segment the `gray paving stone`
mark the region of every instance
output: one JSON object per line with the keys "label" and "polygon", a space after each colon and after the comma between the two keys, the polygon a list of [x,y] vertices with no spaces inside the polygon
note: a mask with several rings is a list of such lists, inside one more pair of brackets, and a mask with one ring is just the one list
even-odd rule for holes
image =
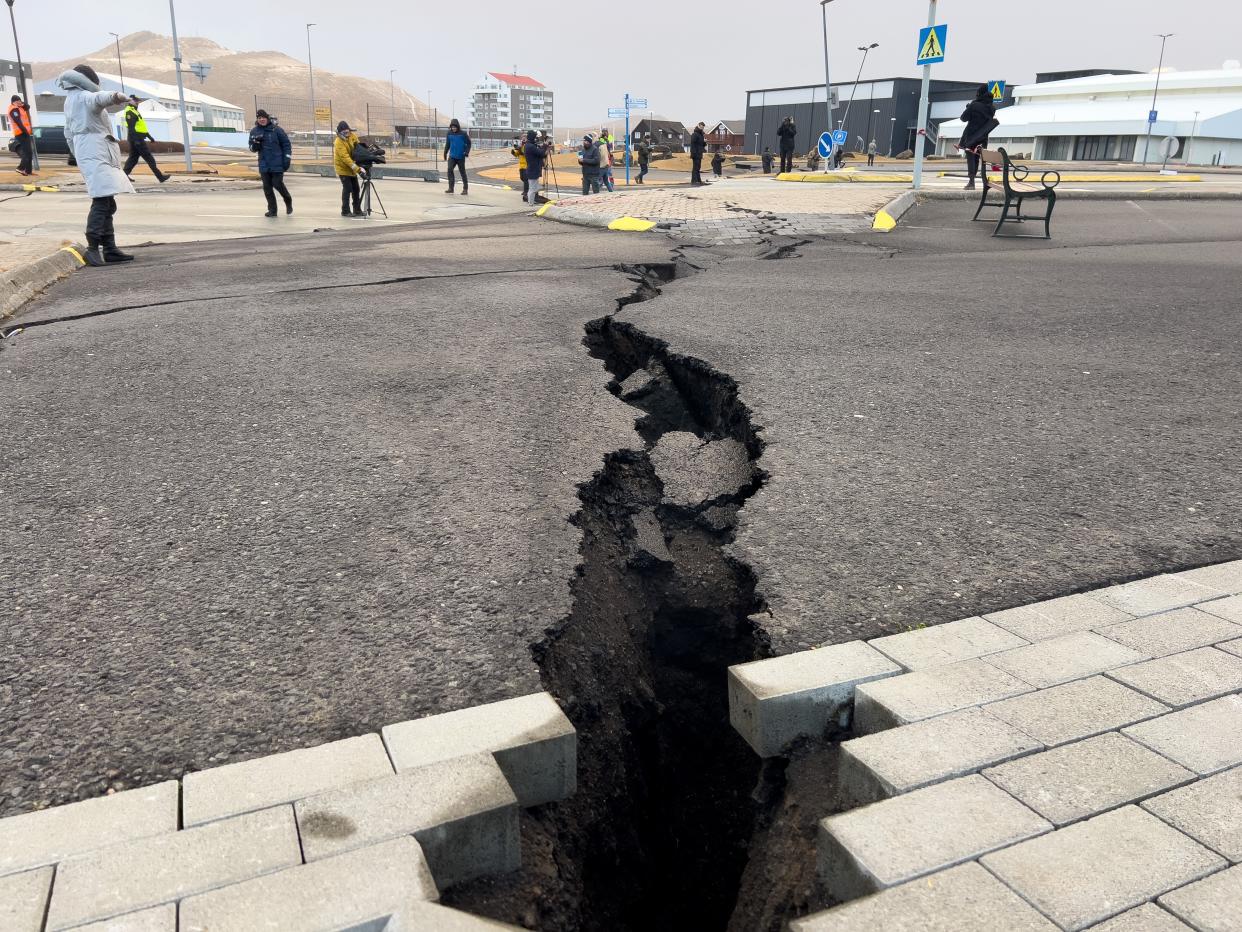
{"label": "gray paving stone", "polygon": [[41,932],[54,870],[50,866],[38,869],[0,877],[0,928],[8,932]]}
{"label": "gray paving stone", "polygon": [[977,658],[924,671],[918,671],[859,685],[855,693],[853,728],[855,734],[865,735],[1031,691],[1032,687]]}
{"label": "gray paving stone", "polygon": [[1158,901],[1160,905],[1202,932],[1237,932],[1242,929],[1242,866],[1237,866],[1161,896]]}
{"label": "gray paving stone", "polygon": [[573,726],[550,694],[543,692],[509,700],[473,707],[384,727],[383,740],[398,771],[405,771],[456,758],[484,753],[492,753],[523,808],[565,799],[575,792],[577,735]]}
{"label": "gray paving stone", "polygon": [[414,899],[438,900],[438,893],[417,840],[408,836],[289,869],[186,899],[180,905],[180,932],[250,932],[255,929],[311,929],[331,923],[333,928],[350,928],[397,914],[404,903]]}
{"label": "gray paving stone", "polygon": [[492,754],[481,754],[439,762],[300,801],[295,806],[305,859],[310,862],[412,833],[418,840],[440,890],[471,878],[515,870],[520,864],[517,799]]}
{"label": "gray paving stone", "polygon": [[1124,734],[1202,775],[1209,775],[1242,763],[1242,696],[1231,695],[1123,729]]}
{"label": "gray paving stone", "polygon": [[971,862],[790,923],[790,932],[1001,932],[1057,932],[1055,926],[978,864]]}
{"label": "gray paving stone", "polygon": [[1104,676],[1094,676],[986,705],[985,710],[999,719],[1051,747],[1099,734],[1164,714],[1169,711],[1168,707]]}
{"label": "gray paving stone", "polygon": [[1143,808],[1220,854],[1235,864],[1242,863],[1242,767],[1238,767],[1142,802]]}
{"label": "gray paving stone", "polygon": [[1051,830],[1052,825],[981,776],[973,775],[945,782],[822,820],[820,824],[818,846],[820,878],[828,894],[837,901],[847,901],[939,871],[997,849]]}
{"label": "gray paving stone", "polygon": [[857,800],[870,801],[903,793],[969,773],[1042,749],[1043,744],[979,709],[969,709],[844,742],[842,746],[841,772],[844,788]]}
{"label": "gray paving stone", "polygon": [[987,662],[1038,688],[1044,688],[1077,679],[1081,679],[1115,668],[1147,659],[1144,655],[1091,632],[1079,632],[1053,638],[987,657]]}
{"label": "gray paving stone", "polygon": [[1231,596],[1231,597],[1200,603],[1196,607],[1203,611],[1237,624],[1242,624],[1242,596]]}
{"label": "gray paving stone", "polygon": [[1157,905],[1149,903],[1134,909],[1130,910],[1104,923],[1091,927],[1090,932],[1187,932],[1190,928]]}
{"label": "gray paving stone", "polygon": [[183,824],[188,827],[231,816],[287,803],[354,782],[377,778],[394,772],[380,736],[369,734],[318,746],[231,764],[185,775],[182,781]]}
{"label": "gray paving stone", "polygon": [[128,842],[66,860],[58,864],[55,887],[47,922],[49,932],[130,913],[298,864],[302,860],[292,808],[283,806],[182,831]]}
{"label": "gray paving stone", "polygon": [[1130,619],[1131,615],[1081,593],[985,615],[986,619],[1033,643],[1071,633],[1088,630]]}
{"label": "gray paving stone", "polygon": [[916,670],[939,666],[998,652],[1026,644],[1023,639],[979,617],[972,617],[953,622],[882,637],[868,643],[909,670]]}
{"label": "gray paving stone", "polygon": [[[519,927],[479,917],[463,911],[446,907],[436,903],[424,901],[412,901],[404,905],[401,911],[382,927],[383,932],[492,932],[496,930],[518,931]],[[368,927],[358,932],[372,932]]]}
{"label": "gray paving stone", "polygon": [[1109,676],[1174,708],[1180,708],[1237,691],[1242,689],[1242,658],[1221,650],[1210,647],[1190,651],[1110,671]]}
{"label": "gray paving stone", "polygon": [[1223,859],[1136,806],[1127,806],[983,857],[982,863],[1015,891],[1068,932],[1084,929],[1220,869],[1225,863]]}
{"label": "gray paving stone", "polygon": [[1120,734],[1113,732],[1005,763],[983,771],[983,775],[1057,826],[1062,826],[1147,797],[1194,780],[1195,774]]}
{"label": "gray paving stone", "polygon": [[1217,645],[1219,649],[1223,650],[1237,656],[1242,657],[1242,639],[1232,641]]}
{"label": "gray paving stone", "polygon": [[1230,593],[1242,593],[1242,560],[1229,561],[1174,574],[1180,578],[1188,580],[1194,583]]}
{"label": "gray paving stone", "polygon": [[1090,597],[1135,616],[1141,616],[1168,611],[1219,597],[1226,594],[1223,590],[1195,582],[1182,576],[1164,574],[1088,593]]}
{"label": "gray paving stone", "polygon": [[832,726],[848,726],[856,686],[861,684],[902,673],[900,666],[864,642],[855,641],[729,667],[728,694],[731,724],[760,757],[778,756],[788,744],[800,737],[821,735]]}
{"label": "gray paving stone", "polygon": [[67,857],[124,841],[176,831],[178,827],[179,786],[175,780],[0,820],[0,875],[54,863]]}
{"label": "gray paving stone", "polygon": [[1238,625],[1194,607],[1139,618],[1097,629],[1098,633],[1153,658],[1157,658],[1215,644],[1235,638],[1242,638],[1242,625]]}
{"label": "gray paving stone", "polygon": [[177,923],[177,904],[169,903],[163,905],[90,924],[74,927],[73,932],[178,932]]}

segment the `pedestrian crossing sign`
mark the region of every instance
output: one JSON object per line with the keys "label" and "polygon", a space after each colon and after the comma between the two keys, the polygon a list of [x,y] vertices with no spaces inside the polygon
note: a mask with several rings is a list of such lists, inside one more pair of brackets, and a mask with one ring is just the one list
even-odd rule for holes
{"label": "pedestrian crossing sign", "polygon": [[1004,99],[1006,87],[1006,82],[1002,81],[991,81],[988,85],[989,91],[993,100],[998,102]]}
{"label": "pedestrian crossing sign", "polygon": [[928,65],[943,62],[945,58],[947,31],[947,23],[935,26],[930,26],[921,30],[919,38],[919,53],[916,61],[916,65]]}

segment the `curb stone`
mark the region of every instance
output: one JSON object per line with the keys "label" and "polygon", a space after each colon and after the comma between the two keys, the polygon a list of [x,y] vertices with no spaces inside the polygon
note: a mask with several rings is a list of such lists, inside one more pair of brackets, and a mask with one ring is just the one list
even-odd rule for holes
{"label": "curb stone", "polygon": [[38,293],[86,264],[82,254],[86,249],[78,243],[61,246],[57,251],[45,257],[0,274],[0,323],[16,318],[27,303]]}
{"label": "curb stone", "polygon": [[876,213],[872,229],[879,232],[888,232],[895,228],[904,215],[916,205],[916,193],[911,190],[902,193],[887,204]]}

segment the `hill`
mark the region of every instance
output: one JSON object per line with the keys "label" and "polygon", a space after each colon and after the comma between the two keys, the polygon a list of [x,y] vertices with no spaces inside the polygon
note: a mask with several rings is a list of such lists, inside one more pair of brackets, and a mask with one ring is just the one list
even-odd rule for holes
{"label": "hill", "polygon": [[[185,67],[200,61],[214,66],[203,84],[191,74],[186,76],[187,86],[240,106],[248,115],[253,113],[257,94],[262,107],[264,97],[295,98],[308,114],[308,71],[306,63],[276,51],[233,52],[206,38],[183,37],[180,44]],[[368,101],[371,105],[374,132],[390,130],[390,85],[386,82],[315,69],[315,96],[320,102],[331,100],[334,120],[344,119],[364,130]],[[125,76],[175,83],[171,37],[140,31],[120,39]],[[66,61],[33,63],[35,81],[48,79],[77,64],[85,62],[101,72],[117,73],[116,43]],[[398,86],[395,93],[399,123],[416,113],[419,120],[427,118],[426,104]],[[278,114],[286,127],[299,128],[295,105],[289,104],[286,113]]]}

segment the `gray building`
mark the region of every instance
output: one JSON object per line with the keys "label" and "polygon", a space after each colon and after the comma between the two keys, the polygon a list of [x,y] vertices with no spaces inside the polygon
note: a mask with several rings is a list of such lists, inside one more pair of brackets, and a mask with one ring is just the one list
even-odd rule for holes
{"label": "gray building", "polygon": [[[857,151],[874,138],[881,154],[897,154],[915,145],[921,79],[897,77],[873,81],[834,83],[833,88],[840,99],[834,113],[835,128],[844,128],[849,134],[848,151]],[[745,122],[747,137],[746,152],[758,153],[769,145],[776,152],[778,145],[777,130],[786,116],[793,116],[798,129],[796,151],[799,155],[809,152],[827,125],[824,84],[752,90],[748,92]],[[953,81],[931,80],[929,122],[933,131],[941,123],[958,117],[984,81]],[[925,154],[934,154],[934,142],[925,143]],[[1005,98],[998,106],[1012,102],[1010,91],[1006,87]]]}

